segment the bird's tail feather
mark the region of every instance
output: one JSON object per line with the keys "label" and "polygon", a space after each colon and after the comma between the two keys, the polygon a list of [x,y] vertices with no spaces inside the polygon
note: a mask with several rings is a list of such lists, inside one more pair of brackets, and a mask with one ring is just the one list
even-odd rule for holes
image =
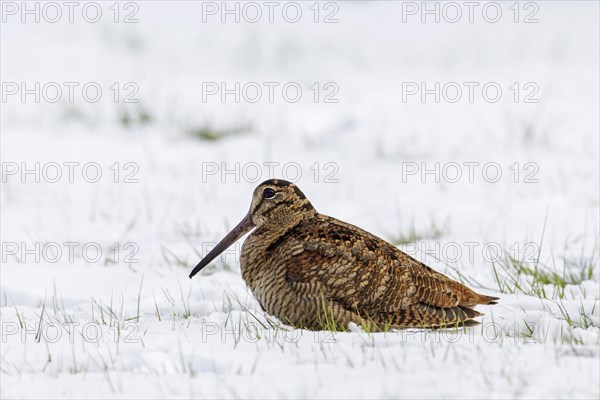
{"label": "bird's tail feather", "polygon": [[473,319],[483,315],[483,314],[471,308],[460,306],[444,308],[437,307],[421,303],[418,303],[394,315],[393,325],[403,328],[411,327],[422,328],[440,328],[444,327],[448,328],[474,325],[478,323]]}

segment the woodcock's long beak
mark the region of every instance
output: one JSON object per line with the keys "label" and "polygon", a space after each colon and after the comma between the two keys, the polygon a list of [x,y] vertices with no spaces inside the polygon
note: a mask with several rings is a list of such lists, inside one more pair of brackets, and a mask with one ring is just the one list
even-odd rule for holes
{"label": "woodcock's long beak", "polygon": [[238,225],[231,230],[198,264],[192,271],[189,276],[190,279],[204,267],[209,264],[212,260],[218,256],[230,246],[253,228],[254,226],[249,212],[241,221]]}

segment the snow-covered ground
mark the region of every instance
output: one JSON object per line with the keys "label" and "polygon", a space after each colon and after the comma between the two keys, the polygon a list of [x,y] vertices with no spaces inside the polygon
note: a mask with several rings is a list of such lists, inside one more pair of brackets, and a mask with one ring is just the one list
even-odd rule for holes
{"label": "snow-covered ground", "polygon": [[[244,3],[238,2],[123,2],[75,3],[71,17],[66,3],[30,3],[3,2],[1,33],[1,155],[2,163],[1,220],[2,261],[0,294],[2,398],[167,397],[469,398],[596,398],[600,397],[599,180],[599,3],[591,2],[427,3],[428,10],[439,10],[439,23],[417,2]],[[264,314],[243,283],[239,268],[240,242],[192,281],[187,276],[194,265],[246,213],[254,185],[273,176],[296,181],[319,211],[360,226],[396,244],[419,259],[485,293],[501,297],[499,305],[479,308],[486,314],[480,326],[461,331],[367,333],[354,326],[349,333],[297,331]]]}

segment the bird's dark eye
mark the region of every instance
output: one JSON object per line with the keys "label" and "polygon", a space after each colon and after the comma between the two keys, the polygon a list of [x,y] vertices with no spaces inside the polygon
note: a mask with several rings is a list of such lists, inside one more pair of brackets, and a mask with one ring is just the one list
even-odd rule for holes
{"label": "bird's dark eye", "polygon": [[263,194],[264,198],[269,199],[274,197],[276,193],[272,188],[266,188],[265,190],[264,188]]}

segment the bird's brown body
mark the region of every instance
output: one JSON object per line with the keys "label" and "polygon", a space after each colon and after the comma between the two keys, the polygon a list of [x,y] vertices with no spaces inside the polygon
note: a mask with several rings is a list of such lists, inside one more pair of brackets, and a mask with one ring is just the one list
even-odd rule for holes
{"label": "bird's brown body", "polygon": [[242,246],[241,263],[242,277],[264,309],[285,323],[309,329],[347,329],[350,321],[374,331],[392,328],[431,328],[462,325],[481,315],[472,308],[479,304],[493,304],[497,298],[482,295],[432,269],[383,240],[357,227],[318,213],[298,188],[287,181],[269,179],[255,190],[251,208],[247,216],[192,272],[191,277],[232,243],[252,228],[256,228],[248,237]]}

